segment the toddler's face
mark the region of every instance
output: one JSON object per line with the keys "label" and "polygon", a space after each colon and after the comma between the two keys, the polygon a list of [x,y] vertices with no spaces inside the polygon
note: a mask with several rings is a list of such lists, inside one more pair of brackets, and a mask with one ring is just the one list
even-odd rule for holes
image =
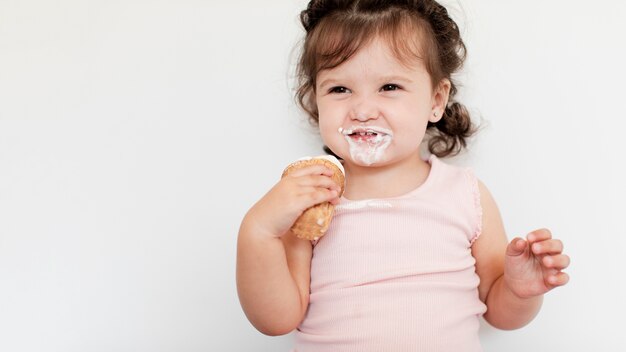
{"label": "toddler's face", "polygon": [[[437,121],[432,112],[437,109],[429,75],[421,60],[416,60],[411,68],[404,65],[395,57],[391,48],[381,39],[374,39],[371,43],[361,49],[351,58],[336,68],[320,71],[317,76],[316,98],[319,115],[319,128],[324,143],[347,163],[365,166],[383,166],[405,161],[419,156],[419,146],[424,136],[428,121]],[[437,116],[441,116],[440,109]]]}

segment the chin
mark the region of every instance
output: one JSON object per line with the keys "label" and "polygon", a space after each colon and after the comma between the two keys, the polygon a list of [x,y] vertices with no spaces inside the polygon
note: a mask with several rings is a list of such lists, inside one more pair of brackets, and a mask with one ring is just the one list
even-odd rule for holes
{"label": "chin", "polygon": [[345,158],[343,158],[344,162],[347,162],[353,165],[363,167],[377,167],[384,166],[388,164],[388,161],[385,159],[376,160],[356,158],[349,155]]}

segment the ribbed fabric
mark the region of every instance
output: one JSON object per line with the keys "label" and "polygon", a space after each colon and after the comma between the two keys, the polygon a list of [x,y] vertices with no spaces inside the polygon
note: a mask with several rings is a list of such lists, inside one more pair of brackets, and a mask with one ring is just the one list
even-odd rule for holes
{"label": "ribbed fabric", "polygon": [[487,309],[479,299],[477,287],[479,282],[471,252],[471,244],[480,235],[482,214],[476,177],[470,169],[448,165],[432,155],[428,160],[431,165],[431,170],[425,182],[418,188],[402,196],[392,198],[352,201],[342,198],[327,233],[314,247],[311,268],[310,304],[305,317],[295,333],[295,352],[387,351],[462,352],[482,351],[478,336],[479,318]]}

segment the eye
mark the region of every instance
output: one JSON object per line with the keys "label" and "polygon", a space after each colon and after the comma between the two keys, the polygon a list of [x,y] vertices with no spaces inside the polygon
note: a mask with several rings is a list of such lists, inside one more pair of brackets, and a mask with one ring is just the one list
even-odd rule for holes
{"label": "eye", "polygon": [[394,91],[400,89],[401,89],[401,87],[395,84],[386,84],[381,87],[381,91]]}
{"label": "eye", "polygon": [[334,94],[344,94],[349,92],[349,90],[345,87],[341,86],[337,86],[329,89],[329,93]]}

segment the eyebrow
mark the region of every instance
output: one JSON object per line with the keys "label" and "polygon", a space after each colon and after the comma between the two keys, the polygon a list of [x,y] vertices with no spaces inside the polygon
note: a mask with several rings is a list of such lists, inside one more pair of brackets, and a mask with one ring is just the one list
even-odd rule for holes
{"label": "eyebrow", "polygon": [[[407,84],[413,83],[413,80],[403,76],[399,76],[395,75],[396,76],[385,76],[380,78],[380,81],[385,83],[390,82],[398,82],[409,83]],[[323,88],[329,85],[336,85],[341,80],[332,79],[334,78],[330,78],[322,81],[319,85],[320,88]]]}
{"label": "eyebrow", "polygon": [[329,85],[333,85],[337,84],[337,81],[333,79],[326,79],[320,83],[319,86],[321,88],[323,88]]}
{"label": "eyebrow", "polygon": [[400,81],[406,83],[413,83],[413,80],[407,77],[403,76],[385,76],[381,78],[381,81],[388,82]]}

